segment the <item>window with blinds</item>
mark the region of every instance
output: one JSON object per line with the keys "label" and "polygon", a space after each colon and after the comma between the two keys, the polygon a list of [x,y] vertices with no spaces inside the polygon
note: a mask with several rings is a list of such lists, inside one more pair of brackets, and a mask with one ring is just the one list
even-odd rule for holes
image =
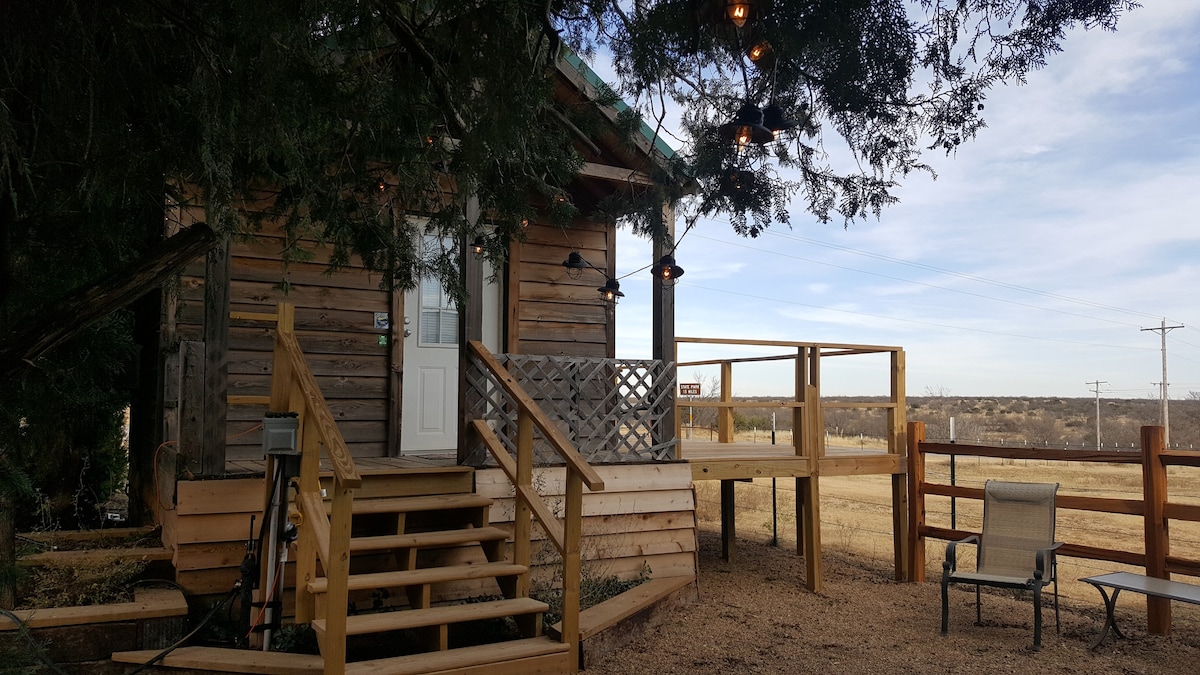
{"label": "window with blinds", "polygon": [[[458,312],[439,279],[424,276],[420,283],[420,298],[421,308],[419,320],[419,345],[424,346],[458,346]],[[426,250],[430,250],[450,242],[440,242],[438,237],[426,236],[423,242]]]}

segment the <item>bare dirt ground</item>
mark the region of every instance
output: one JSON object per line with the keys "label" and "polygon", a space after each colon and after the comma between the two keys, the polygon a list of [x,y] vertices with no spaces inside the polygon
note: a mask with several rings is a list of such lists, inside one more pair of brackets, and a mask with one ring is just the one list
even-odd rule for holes
{"label": "bare dirt ground", "polygon": [[1088,649],[1103,624],[1103,608],[1098,593],[1089,603],[1064,599],[1061,636],[1055,634],[1052,610],[1046,609],[1042,651],[1032,651],[1032,604],[1030,599],[984,593],[982,626],[974,626],[974,593],[964,588],[951,591],[950,635],[940,637],[940,592],[938,583],[913,584],[893,582],[890,564],[828,548],[823,557],[826,584],[819,595],[803,589],[804,563],[791,546],[771,547],[769,535],[745,535],[739,539],[734,563],[721,561],[719,536],[714,525],[705,523],[700,532],[700,599],[623,649],[586,669],[592,675],[692,673],[1028,673],[1147,674],[1200,672],[1200,630],[1177,622],[1175,634],[1165,637],[1146,634],[1144,604],[1118,609],[1118,624],[1128,637],[1120,641],[1111,636],[1095,653]]}
{"label": "bare dirt ground", "polygon": [[[927,583],[913,584],[893,582],[890,480],[886,475],[821,479],[824,590],[816,595],[804,589],[804,559],[795,554],[794,482],[780,478],[775,496],[779,546],[770,546],[773,515],[770,478],[737,484],[738,547],[732,564],[720,559],[718,482],[697,482],[697,513],[700,520],[700,599],[631,645],[588,669],[594,675],[653,673],[1028,673],[1200,673],[1200,606],[1173,603],[1174,633],[1168,637],[1147,634],[1145,597],[1127,592],[1121,596],[1116,617],[1127,639],[1110,636],[1095,653],[1087,649],[1103,627],[1103,603],[1097,591],[1077,578],[1118,570],[1145,571],[1102,561],[1061,558],[1059,573],[1062,597],[1062,634],[1055,634],[1052,608],[1045,609],[1042,651],[1032,651],[1032,603],[1029,597],[984,590],[982,626],[974,626],[974,591],[967,587],[951,589],[950,635],[940,637],[940,572],[946,543],[932,540],[927,543]],[[1061,482],[1060,493],[1140,499],[1141,475],[1138,465],[1111,466],[974,459],[958,461],[956,484],[981,488],[986,478]],[[1143,523],[1138,517],[1060,510],[1058,539],[1114,549],[1142,551]],[[1191,558],[1200,557],[1200,530],[1195,523],[1171,523],[1171,554]],[[1199,471],[1179,475],[1173,468],[1169,483],[1172,501],[1200,503]],[[982,515],[979,501],[957,500],[954,517],[959,530],[978,531]],[[950,527],[950,500],[932,497],[926,507],[929,524]],[[929,458],[927,481],[949,483],[949,468],[945,458]],[[960,555],[959,565],[973,567],[973,555]]]}

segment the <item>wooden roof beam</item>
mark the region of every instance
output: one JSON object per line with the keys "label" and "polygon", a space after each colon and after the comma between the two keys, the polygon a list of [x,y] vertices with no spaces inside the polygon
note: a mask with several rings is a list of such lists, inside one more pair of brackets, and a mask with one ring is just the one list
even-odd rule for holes
{"label": "wooden roof beam", "polygon": [[653,185],[657,182],[648,174],[644,172],[621,167],[585,161],[579,175],[582,176],[622,183],[644,185]]}

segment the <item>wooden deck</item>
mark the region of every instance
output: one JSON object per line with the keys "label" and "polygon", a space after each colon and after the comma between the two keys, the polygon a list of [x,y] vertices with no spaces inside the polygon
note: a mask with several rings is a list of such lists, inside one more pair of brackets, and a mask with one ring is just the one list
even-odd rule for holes
{"label": "wooden deck", "polygon": [[722,480],[773,477],[808,477],[815,473],[826,476],[845,475],[893,474],[905,473],[904,457],[881,450],[866,450],[850,447],[827,447],[824,454],[817,462],[817,472],[813,471],[813,458],[796,456],[794,446],[764,443],[723,443],[707,440],[690,439],[681,441],[681,457],[692,466],[693,480]]}
{"label": "wooden deck", "polygon": [[[355,466],[361,471],[367,473],[374,471],[391,471],[401,469],[427,469],[453,467],[458,465],[454,454],[439,454],[437,455],[408,455],[396,457],[354,457]],[[266,459],[248,460],[227,460],[225,465],[226,473],[231,477],[246,477],[261,476],[265,475]],[[332,472],[328,457],[322,456],[320,469],[323,474]]]}

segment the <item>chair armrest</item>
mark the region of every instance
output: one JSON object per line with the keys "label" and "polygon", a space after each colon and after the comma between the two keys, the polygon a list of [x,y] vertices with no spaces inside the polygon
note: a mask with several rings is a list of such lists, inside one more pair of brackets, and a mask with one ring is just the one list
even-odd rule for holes
{"label": "chair armrest", "polygon": [[1052,563],[1056,552],[1065,542],[1055,542],[1049,547],[1038,550],[1036,554],[1036,566],[1034,574],[1034,579],[1040,583],[1045,577],[1045,572],[1047,568],[1046,562],[1048,558]]}
{"label": "chair armrest", "polygon": [[979,535],[971,535],[966,538],[948,543],[946,551],[946,558],[943,564],[944,573],[948,573],[956,569],[956,547],[960,544],[973,544],[978,545],[980,540]]}

